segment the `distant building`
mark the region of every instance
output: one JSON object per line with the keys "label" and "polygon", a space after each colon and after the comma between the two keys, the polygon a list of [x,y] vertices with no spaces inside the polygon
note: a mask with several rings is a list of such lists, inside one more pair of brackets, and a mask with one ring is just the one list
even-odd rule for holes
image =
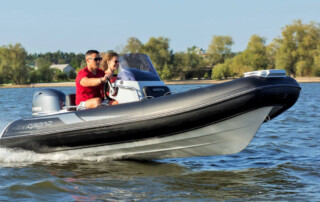
{"label": "distant building", "polygon": [[71,65],[67,64],[54,64],[50,66],[50,68],[55,69],[59,69],[60,71],[65,73],[69,76],[70,71],[75,72],[75,70]]}
{"label": "distant building", "polygon": [[194,48],[196,49],[194,50],[196,54],[197,54],[203,57],[206,55],[206,51],[204,49],[200,48],[196,47],[198,48]]}

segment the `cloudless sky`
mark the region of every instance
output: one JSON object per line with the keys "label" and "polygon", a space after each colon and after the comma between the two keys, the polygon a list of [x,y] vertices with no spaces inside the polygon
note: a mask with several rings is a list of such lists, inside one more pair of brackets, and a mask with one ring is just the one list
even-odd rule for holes
{"label": "cloudless sky", "polygon": [[294,20],[301,19],[304,24],[308,24],[312,21],[320,24],[320,1],[316,0],[212,0],[92,0],[54,0],[50,1],[42,0],[0,0],[0,46],[19,43],[30,53],[37,53],[54,52],[59,50],[65,52],[84,53],[89,49],[96,49],[100,51],[117,50],[125,45],[128,37],[137,37],[142,43],[146,43],[152,37],[166,37],[170,39],[170,47],[174,52],[187,51],[188,47],[196,46],[207,49],[214,35],[227,35],[232,37],[235,43],[232,48],[233,51],[243,51],[246,47],[250,37],[254,34],[265,37],[268,45],[275,38],[281,36],[281,30],[287,25],[292,24]]}

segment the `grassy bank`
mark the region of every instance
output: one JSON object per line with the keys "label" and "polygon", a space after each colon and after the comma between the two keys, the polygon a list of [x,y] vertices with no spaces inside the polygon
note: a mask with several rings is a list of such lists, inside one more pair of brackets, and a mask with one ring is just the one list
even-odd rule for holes
{"label": "grassy bank", "polygon": [[[56,83],[38,83],[23,85],[2,84],[0,84],[0,88],[24,88],[43,87],[71,87],[75,86],[75,82],[58,82]],[[165,81],[166,86],[167,85],[177,85],[196,84],[217,84],[226,82],[232,80],[181,80],[171,80],[169,81]],[[295,79],[300,83],[311,83],[320,82],[320,77],[296,77]]]}

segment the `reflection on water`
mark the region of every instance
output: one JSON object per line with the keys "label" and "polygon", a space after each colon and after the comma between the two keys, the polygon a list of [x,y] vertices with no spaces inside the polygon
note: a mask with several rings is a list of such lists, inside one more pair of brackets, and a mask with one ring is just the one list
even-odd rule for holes
{"label": "reflection on water", "polygon": [[39,200],[52,200],[59,196],[64,200],[73,200],[82,199],[89,200],[93,199],[110,200],[156,200],[167,199],[184,200],[213,199],[218,201],[234,199],[257,200],[264,200],[268,198],[275,200],[304,200],[304,195],[311,199],[316,198],[318,193],[314,190],[308,190],[308,186],[304,183],[300,182],[299,178],[289,174],[294,170],[302,169],[289,163],[270,168],[249,168],[242,170],[218,171],[202,171],[196,172],[177,164],[146,161],[141,162],[135,161],[111,161],[95,162],[80,161],[61,163],[35,163],[27,166],[6,168],[6,172],[1,174],[1,184],[3,185],[0,194],[4,194],[8,197],[19,198],[32,197]]}
{"label": "reflection on water", "polygon": [[[118,161],[102,157],[90,156],[54,154],[36,154],[32,152],[19,151],[0,148],[0,200],[42,200],[53,201],[59,199],[63,201],[91,201],[96,200],[121,201],[148,201],[152,200],[165,201],[185,201],[189,200],[218,201],[243,201],[319,201],[320,173],[320,137],[320,106],[320,83],[301,84],[302,92],[297,104],[282,115],[263,125],[248,147],[240,153],[225,156],[199,157],[161,160],[157,161]],[[0,89],[0,131],[4,128],[6,124],[16,119],[30,117],[32,95],[36,89],[29,88],[27,89]],[[172,91],[179,92],[189,89],[193,85],[176,85],[170,87]],[[66,93],[75,92],[73,87],[59,88]]]}

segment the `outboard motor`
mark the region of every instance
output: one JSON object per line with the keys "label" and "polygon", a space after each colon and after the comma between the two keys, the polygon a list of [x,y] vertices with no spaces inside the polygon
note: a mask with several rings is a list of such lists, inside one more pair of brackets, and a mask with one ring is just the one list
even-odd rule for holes
{"label": "outboard motor", "polygon": [[32,109],[32,115],[35,116],[41,116],[56,113],[60,111],[63,107],[65,104],[65,95],[63,92],[53,89],[46,89],[35,92],[33,96]]}

